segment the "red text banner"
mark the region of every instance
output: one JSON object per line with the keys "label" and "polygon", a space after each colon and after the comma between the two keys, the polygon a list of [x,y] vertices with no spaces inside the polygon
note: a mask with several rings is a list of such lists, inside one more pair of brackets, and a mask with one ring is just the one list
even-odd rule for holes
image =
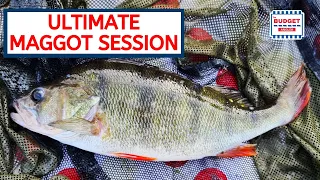
{"label": "red text banner", "polygon": [[105,10],[87,11],[19,11],[9,10],[5,12],[5,56],[29,56],[27,55],[38,57],[47,56],[56,57],[66,56],[77,57],[92,56],[105,57],[103,56],[114,57],[132,56],[139,57],[174,56],[181,57],[183,54],[183,28],[182,23],[183,14],[181,10],[162,11],[158,10],[134,11],[114,11],[110,12]]}

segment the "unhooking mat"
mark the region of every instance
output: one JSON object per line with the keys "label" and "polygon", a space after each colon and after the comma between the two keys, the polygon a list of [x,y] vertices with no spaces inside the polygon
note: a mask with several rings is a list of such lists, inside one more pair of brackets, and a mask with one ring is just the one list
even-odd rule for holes
{"label": "unhooking mat", "polygon": [[[179,74],[201,84],[216,84],[239,90],[257,107],[267,105],[275,101],[282,89],[285,82],[303,61],[308,65],[307,72],[313,91],[310,103],[300,116],[292,123],[284,127],[277,128],[258,137],[250,142],[257,144],[258,155],[254,158],[246,157],[229,159],[212,157],[197,160],[178,162],[143,162],[104,156],[87,152],[61,143],[29,131],[11,121],[8,114],[10,110],[9,105],[11,100],[34,87],[52,80],[65,73],[68,69],[88,61],[93,61],[98,59],[49,59],[45,58],[33,59],[0,59],[0,142],[0,179],[143,179],[160,179],[196,180],[219,179],[223,180],[286,179],[320,179],[320,81],[320,4],[319,0],[211,0],[106,0],[102,1],[94,0],[0,0],[0,8],[7,8],[180,8],[185,9],[185,47],[186,57],[181,59],[170,58],[148,59],[126,59],[146,63],[157,66]],[[269,38],[269,12],[274,9],[301,9],[305,12],[306,20],[306,37],[300,41],[274,41]],[[2,33],[3,14],[1,10],[0,19],[0,29]],[[3,34],[0,34],[0,41],[3,42]]]}

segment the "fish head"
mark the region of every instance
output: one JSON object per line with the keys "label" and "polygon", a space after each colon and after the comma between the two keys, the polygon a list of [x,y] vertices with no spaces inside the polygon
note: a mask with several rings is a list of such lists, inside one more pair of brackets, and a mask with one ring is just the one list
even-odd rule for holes
{"label": "fish head", "polygon": [[98,109],[100,98],[92,94],[85,88],[80,86],[74,85],[55,85],[57,86],[45,87],[39,87],[34,89],[27,95],[15,100],[13,103],[13,107],[14,107],[17,113],[11,113],[11,117],[14,121],[20,125],[33,131],[39,132],[40,127],[42,132],[45,128],[47,131],[55,129],[50,125],[59,122],[65,122],[77,120],[78,121],[85,121],[89,122],[93,120],[96,113]]}

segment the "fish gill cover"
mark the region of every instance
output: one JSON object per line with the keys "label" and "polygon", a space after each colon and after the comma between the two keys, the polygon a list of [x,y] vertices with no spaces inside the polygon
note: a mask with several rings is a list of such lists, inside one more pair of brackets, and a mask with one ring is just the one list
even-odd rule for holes
{"label": "fish gill cover", "polygon": [[[80,150],[71,146],[61,144],[55,141],[22,128],[10,120],[8,112],[12,111],[9,107],[11,100],[23,94],[34,87],[50,82],[75,67],[86,62],[97,60],[88,58],[68,59],[40,58],[29,59],[25,58],[5,59],[0,60],[0,71],[2,80],[0,108],[1,124],[1,179],[30,179],[34,178],[53,179],[213,179],[319,179],[320,150],[319,143],[319,119],[320,115],[319,102],[319,56],[319,5],[318,0],[300,1],[266,0],[256,1],[155,1],[151,0],[115,1],[97,1],[93,0],[83,1],[17,1],[0,1],[2,8],[109,8],[181,8],[185,10],[185,59],[168,58],[127,59],[157,66],[184,76],[202,85],[217,84],[241,90],[251,103],[258,107],[273,103],[283,87],[284,83],[304,60],[308,67],[306,71],[313,91],[310,103],[303,112],[292,124],[269,131],[250,142],[257,144],[258,155],[254,158],[248,157],[230,159],[209,157],[203,159],[179,162],[142,162],[99,155]],[[274,41],[268,38],[269,12],[273,9],[302,9],[306,16],[306,38],[300,41]]]}

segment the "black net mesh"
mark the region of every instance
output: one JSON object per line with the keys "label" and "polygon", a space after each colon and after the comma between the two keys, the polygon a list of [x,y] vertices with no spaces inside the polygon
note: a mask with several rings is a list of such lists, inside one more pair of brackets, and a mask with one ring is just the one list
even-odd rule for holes
{"label": "black net mesh", "polygon": [[[232,180],[245,179],[320,179],[320,153],[319,138],[320,96],[319,92],[320,62],[320,3],[316,0],[301,1],[297,0],[201,0],[107,0],[103,1],[93,0],[0,0],[0,8],[100,8],[104,9],[119,8],[180,8],[185,9],[185,43],[186,57],[179,59],[170,58],[130,59],[125,60],[144,62],[174,72],[201,84],[221,85],[240,90],[256,106],[263,106],[274,102],[281,91],[285,82],[303,61],[309,66],[307,71],[313,91],[311,102],[303,113],[294,122],[287,126],[275,129],[251,141],[257,144],[258,155],[254,158],[246,157],[229,159],[212,157],[197,160],[178,162],[143,162],[104,156],[87,152],[55,141],[22,128],[9,119],[9,105],[12,99],[18,97],[32,88],[53,80],[66,73],[70,69],[80,64],[98,59],[50,59],[46,58],[32,59],[1,59],[0,64],[1,85],[0,90],[0,106],[1,130],[0,139],[1,143],[0,160],[0,179],[67,179],[195,179],[199,180],[216,179],[228,179]],[[302,9],[306,15],[306,38],[300,41],[274,41],[269,38],[269,12],[274,9]],[[0,42],[3,42],[3,14],[0,10]]]}

